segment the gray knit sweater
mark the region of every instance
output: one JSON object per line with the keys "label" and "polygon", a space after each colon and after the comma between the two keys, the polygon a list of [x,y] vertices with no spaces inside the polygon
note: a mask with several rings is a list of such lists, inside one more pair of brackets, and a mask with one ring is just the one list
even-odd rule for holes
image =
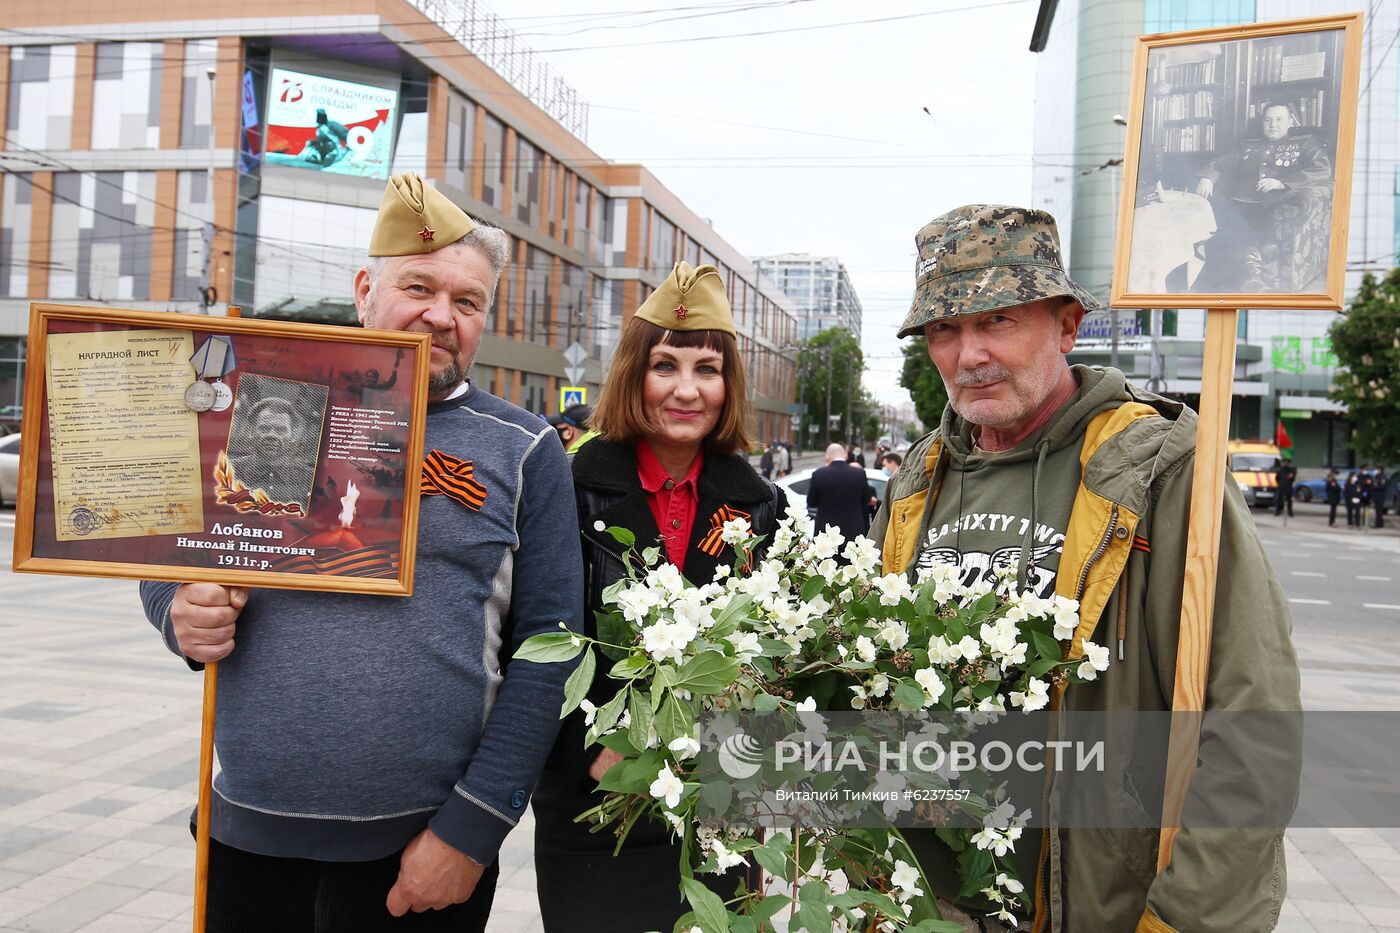
{"label": "gray knit sweater", "polygon": [[[558,729],[562,687],[573,665],[507,661],[523,639],[582,619],[582,581],[579,539],[568,464],[554,431],[538,418],[473,386],[464,396],[429,406],[425,448],[469,460],[488,494],[480,512],[444,495],[422,497],[413,597],[402,598],[254,589],[239,619],[234,652],[221,663],[216,724],[217,764],[211,833],[226,845],[262,854],[334,861],[372,860],[395,852],[426,827],[480,863],[492,863],[506,834],[518,822]],[[177,584],[145,582],[140,586],[146,613],[173,652],[180,654],[168,617]]]}

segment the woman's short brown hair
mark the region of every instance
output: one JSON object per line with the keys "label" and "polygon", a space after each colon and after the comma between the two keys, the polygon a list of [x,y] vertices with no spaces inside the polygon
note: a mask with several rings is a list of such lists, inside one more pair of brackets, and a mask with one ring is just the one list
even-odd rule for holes
{"label": "woman's short brown hair", "polygon": [[652,349],[661,343],[681,349],[705,348],[722,356],[722,375],[725,385],[725,401],[715,426],[705,440],[706,447],[724,454],[746,451],[753,447],[752,416],[746,372],[734,336],[719,330],[671,331],[634,316],[625,326],[589,424],[590,428],[615,441],[630,443],[647,437],[656,428],[648,420],[644,406],[643,388]]}

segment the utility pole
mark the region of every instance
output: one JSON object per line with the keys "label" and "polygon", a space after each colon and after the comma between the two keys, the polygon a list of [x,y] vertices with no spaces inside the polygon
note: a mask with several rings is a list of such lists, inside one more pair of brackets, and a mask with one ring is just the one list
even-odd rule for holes
{"label": "utility pole", "polygon": [[212,64],[206,68],[209,91],[210,112],[207,151],[206,195],[208,203],[208,215],[203,231],[203,271],[200,295],[201,299],[201,313],[207,315],[211,313],[213,305],[217,297],[212,283],[215,216],[215,158],[214,135],[216,120],[214,98],[216,67]]}
{"label": "utility pole", "polygon": [[823,348],[827,366],[826,385],[826,413],[825,432],[828,445],[831,441],[831,415],[832,375],[833,357],[830,344]]}

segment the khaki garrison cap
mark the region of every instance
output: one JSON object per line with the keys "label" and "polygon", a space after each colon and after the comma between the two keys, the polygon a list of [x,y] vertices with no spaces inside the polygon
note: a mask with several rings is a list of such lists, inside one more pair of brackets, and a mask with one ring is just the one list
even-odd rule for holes
{"label": "khaki garrison cap", "polygon": [[427,254],[455,242],[476,228],[475,222],[444,194],[426,183],[416,173],[401,173],[389,178],[372,234],[368,255],[375,257],[401,256]]}
{"label": "khaki garrison cap", "polygon": [[1073,297],[1087,312],[1099,309],[1099,303],[1082,287],[1069,278],[1063,267],[1054,217],[1044,211],[999,205],[967,205],[946,213],[923,227],[916,235],[916,296],[897,337],[916,335],[931,321],[995,310],[1059,296]]}
{"label": "khaki garrison cap", "polygon": [[702,265],[694,269],[684,260],[675,265],[672,274],[645,300],[634,316],[669,330],[684,331],[717,330],[737,336],[730,305],[726,295],[723,279],[714,265]]}

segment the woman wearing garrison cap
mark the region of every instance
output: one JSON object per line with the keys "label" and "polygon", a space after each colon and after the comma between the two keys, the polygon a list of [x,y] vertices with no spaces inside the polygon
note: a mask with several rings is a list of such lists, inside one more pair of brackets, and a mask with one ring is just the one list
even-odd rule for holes
{"label": "woman wearing garrison cap", "polygon": [[[709,583],[718,565],[732,563],[733,553],[707,533],[727,518],[747,516],[756,534],[770,537],[786,509],[785,495],[753,470],[743,453],[753,446],[747,380],[722,279],[714,266],[691,267],[683,261],[626,324],[589,426],[601,435],[576,453],[573,470],[585,568],[585,625],[592,636],[604,589],[623,576],[623,547],[596,527],[620,526],[633,531],[639,550],[654,545],[695,585]],[[617,856],[612,855],[616,840],[610,831],[593,832],[573,819],[604,800],[596,781],[621,758],[598,745],[584,748],[585,724],[577,711],[565,723],[534,798],[536,821],[535,853],[539,899],[546,933],[622,933],[670,929],[686,910],[679,892],[680,846],[665,823],[638,820]],[[589,699],[600,706],[621,686],[606,675],[613,662],[601,657]],[[720,876],[701,876],[722,896],[731,897],[743,867]]]}

